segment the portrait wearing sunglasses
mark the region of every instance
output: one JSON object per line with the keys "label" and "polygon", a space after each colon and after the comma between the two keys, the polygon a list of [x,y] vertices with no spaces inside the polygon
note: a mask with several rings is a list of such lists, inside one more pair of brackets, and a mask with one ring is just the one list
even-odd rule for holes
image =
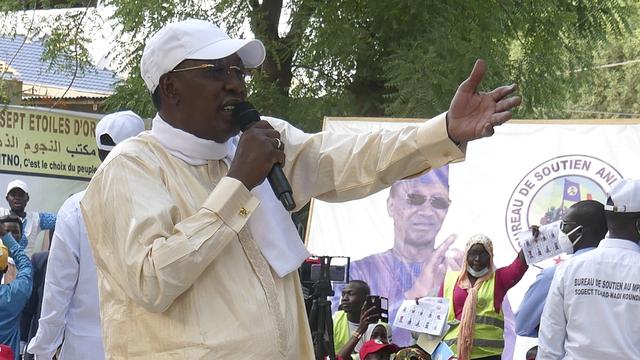
{"label": "portrait wearing sunglasses", "polygon": [[[373,254],[351,263],[350,276],[355,279],[362,279],[368,283],[373,293],[385,293],[389,299],[389,315],[393,317],[404,299],[427,294],[436,295],[438,288],[443,280],[445,269],[459,270],[462,263],[463,251],[452,246],[456,238],[454,234],[446,234],[436,247],[436,238],[448,213],[451,202],[449,196],[448,167],[443,167],[416,178],[399,181],[392,185],[386,205],[388,214],[393,221],[393,247],[383,252]],[[394,341],[405,345],[411,342],[411,332],[398,328],[393,328]]]}

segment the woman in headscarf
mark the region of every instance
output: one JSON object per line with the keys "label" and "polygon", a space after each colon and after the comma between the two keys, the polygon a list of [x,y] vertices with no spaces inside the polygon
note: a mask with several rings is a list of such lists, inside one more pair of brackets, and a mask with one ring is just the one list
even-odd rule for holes
{"label": "woman in headscarf", "polygon": [[392,338],[391,327],[388,323],[380,322],[378,323],[369,325],[364,335],[365,341],[374,340],[379,340],[384,343],[392,343]]}
{"label": "woman in headscarf", "polygon": [[447,272],[445,279],[440,289],[439,296],[443,296],[449,299],[448,321],[450,328],[445,336],[444,340],[460,360],[480,359],[487,360],[500,360],[504,345],[503,335],[504,325],[504,319],[501,308],[505,293],[521,279],[528,268],[522,251],[519,252],[516,258],[510,265],[496,270],[493,261],[493,245],[491,239],[484,235],[474,235],[469,240],[466,247],[462,272]]}

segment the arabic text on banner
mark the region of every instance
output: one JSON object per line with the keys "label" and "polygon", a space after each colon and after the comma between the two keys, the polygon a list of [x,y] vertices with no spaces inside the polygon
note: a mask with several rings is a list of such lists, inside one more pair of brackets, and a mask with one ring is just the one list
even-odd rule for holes
{"label": "arabic text on banner", "polygon": [[95,141],[95,130],[97,119],[67,112],[58,112],[41,109],[34,109],[8,106],[0,109],[0,171],[81,179],[90,179],[100,162]]}

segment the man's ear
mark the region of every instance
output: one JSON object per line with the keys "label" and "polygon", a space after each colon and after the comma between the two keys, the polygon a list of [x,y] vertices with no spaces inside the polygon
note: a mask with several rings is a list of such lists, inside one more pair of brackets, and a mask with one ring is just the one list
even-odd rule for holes
{"label": "man's ear", "polygon": [[25,207],[28,202],[30,198],[29,199],[29,195],[27,192],[25,195]]}
{"label": "man's ear", "polygon": [[390,193],[388,198],[387,199],[387,211],[389,216],[392,217],[393,217],[393,209],[395,204],[394,203],[393,195]]}
{"label": "man's ear", "polygon": [[169,75],[169,74],[165,74],[160,77],[158,86],[160,90],[160,95],[162,103],[170,103],[177,104],[179,101],[179,93],[175,77]]}

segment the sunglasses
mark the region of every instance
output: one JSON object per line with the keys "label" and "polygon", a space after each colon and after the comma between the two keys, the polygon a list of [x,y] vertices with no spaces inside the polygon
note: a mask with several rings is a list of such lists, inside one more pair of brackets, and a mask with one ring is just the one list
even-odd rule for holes
{"label": "sunglasses", "polygon": [[447,198],[442,196],[433,195],[428,197],[424,195],[418,194],[414,194],[410,193],[412,194],[407,194],[406,203],[413,206],[419,206],[423,204],[428,201],[433,208],[438,209],[443,209],[441,210],[447,209],[450,205],[451,201]]}

